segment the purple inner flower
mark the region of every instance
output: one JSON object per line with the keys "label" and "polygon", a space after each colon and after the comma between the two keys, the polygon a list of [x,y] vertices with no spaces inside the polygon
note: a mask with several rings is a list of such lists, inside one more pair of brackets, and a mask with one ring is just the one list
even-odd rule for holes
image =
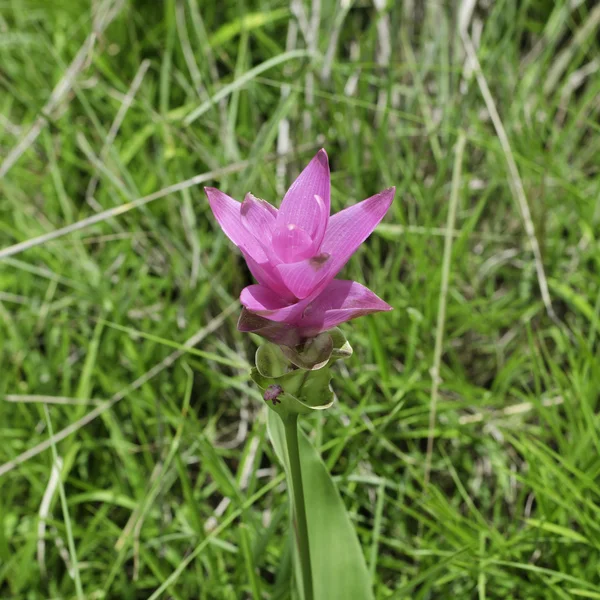
{"label": "purple inner flower", "polygon": [[360,283],[333,279],[361,244],[371,233],[386,213],[394,197],[395,187],[385,190],[330,217],[330,174],[326,150],[320,150],[294,182],[285,195],[279,210],[267,202],[249,194],[241,204],[215,188],[205,188],[212,211],[224,232],[239,248],[258,284],[246,287],[239,298],[248,312],[274,323],[253,329],[247,322],[240,321],[240,330],[254,331],[275,342],[290,345],[289,340],[307,338],[354,318],[373,312],[391,310],[390,306]]}

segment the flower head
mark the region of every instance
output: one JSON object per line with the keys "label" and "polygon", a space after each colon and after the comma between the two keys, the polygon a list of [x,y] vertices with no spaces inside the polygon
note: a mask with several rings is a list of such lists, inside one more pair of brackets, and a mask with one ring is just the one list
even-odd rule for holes
{"label": "flower head", "polygon": [[390,306],[358,282],[333,279],[352,255],[371,233],[386,213],[394,197],[395,188],[389,188],[361,202],[330,216],[330,175],[327,154],[322,148],[286,192],[279,210],[249,193],[241,204],[216,188],[205,188],[212,211],[224,232],[243,254],[250,270],[259,284],[247,286],[242,292],[240,299],[244,307],[238,326],[241,331],[253,331],[277,343],[291,346],[356,317],[374,312],[391,310]]}

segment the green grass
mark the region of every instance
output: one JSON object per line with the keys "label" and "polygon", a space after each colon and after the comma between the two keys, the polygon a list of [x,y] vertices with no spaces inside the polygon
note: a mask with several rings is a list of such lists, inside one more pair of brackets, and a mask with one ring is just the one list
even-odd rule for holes
{"label": "green grass", "polygon": [[[500,143],[476,78],[466,73],[457,2],[389,3],[379,13],[369,1],[355,1],[345,13],[323,0],[314,58],[286,2],[276,0],[125,2],[79,62],[79,72],[70,78],[68,70],[91,31],[90,2],[0,1],[0,169],[8,169],[0,183],[0,248],[23,243],[13,255],[0,258],[0,577],[0,598],[77,598],[77,576],[85,598],[143,599],[171,578],[164,599],[290,598],[291,551],[282,473],[266,434],[265,409],[247,373],[257,340],[236,332],[236,296],[251,280],[241,259],[215,225],[200,185],[181,185],[173,194],[159,191],[196,176],[240,199],[247,190],[275,202],[320,145],[331,158],[334,211],[394,184],[397,198],[383,224],[342,272],[366,284],[394,306],[395,310],[344,326],[356,353],[332,381],[339,401],[325,414],[304,421],[337,482],[360,537],[378,599],[555,599],[600,598],[600,259],[599,10],[596,3],[539,0],[478,3],[469,25],[483,74],[509,140],[511,155]],[[448,274],[448,293],[439,303],[456,142],[462,130],[466,136]],[[507,159],[514,158],[531,215],[555,318],[548,313]],[[427,453],[436,338],[442,336],[429,482]],[[40,134],[18,156],[11,154],[40,116]],[[51,233],[89,218],[95,222],[58,236]],[[66,76],[70,85],[49,105],[53,88]],[[62,465],[60,482],[51,477],[53,463]],[[177,569],[191,553],[195,558],[178,574]],[[121,108],[120,127],[108,135]],[[50,425],[60,440],[49,442]],[[113,1],[93,2],[103,10]]]}

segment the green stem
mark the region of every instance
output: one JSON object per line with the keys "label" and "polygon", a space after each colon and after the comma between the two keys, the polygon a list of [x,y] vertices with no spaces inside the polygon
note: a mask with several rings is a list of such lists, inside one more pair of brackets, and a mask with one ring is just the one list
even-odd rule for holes
{"label": "green stem", "polygon": [[314,600],[308,531],[306,514],[305,501],[302,478],[298,440],[298,414],[293,414],[282,420],[284,424],[294,502],[294,509],[296,525],[296,531],[304,591],[304,600]]}

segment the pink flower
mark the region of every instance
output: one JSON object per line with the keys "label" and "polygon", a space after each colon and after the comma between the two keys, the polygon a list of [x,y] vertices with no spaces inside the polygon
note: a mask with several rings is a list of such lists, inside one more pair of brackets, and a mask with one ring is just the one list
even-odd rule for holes
{"label": "pink flower", "polygon": [[212,211],[224,232],[241,251],[258,284],[248,286],[242,291],[240,300],[244,307],[238,328],[243,331],[254,331],[273,341],[287,345],[295,345],[304,338],[309,338],[351,319],[374,312],[392,310],[390,306],[358,282],[333,279],[387,213],[393,199],[395,187],[387,189],[330,217],[330,175],[327,154],[322,148],[295,181],[285,195],[279,210],[249,193],[241,204],[216,188],[205,188]]}

